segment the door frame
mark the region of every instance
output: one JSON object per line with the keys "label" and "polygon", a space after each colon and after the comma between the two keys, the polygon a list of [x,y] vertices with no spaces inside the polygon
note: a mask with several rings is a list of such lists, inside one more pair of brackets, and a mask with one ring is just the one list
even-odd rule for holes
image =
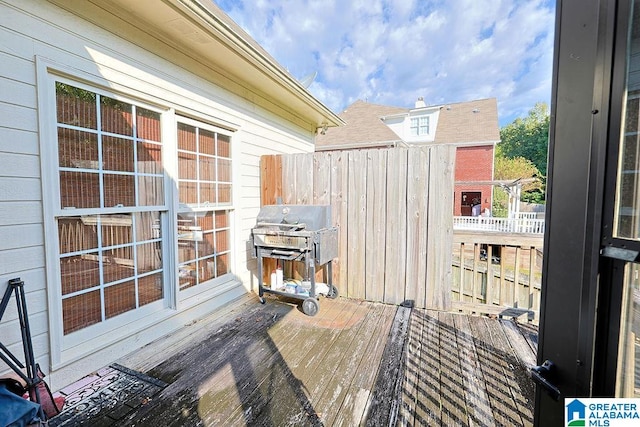
{"label": "door frame", "polygon": [[540,387],[536,387],[535,426],[560,425],[564,419],[564,397],[591,397],[608,395],[617,349],[615,314],[616,289],[610,285],[619,281],[622,274],[620,261],[601,256],[605,202],[612,191],[610,175],[615,173],[608,162],[611,110],[614,43],[621,30],[618,24],[620,10],[618,0],[557,0],[551,107],[545,240],[544,247],[541,311],[539,334],[538,365],[549,359],[555,364],[551,382],[562,392],[560,400],[556,401]]}

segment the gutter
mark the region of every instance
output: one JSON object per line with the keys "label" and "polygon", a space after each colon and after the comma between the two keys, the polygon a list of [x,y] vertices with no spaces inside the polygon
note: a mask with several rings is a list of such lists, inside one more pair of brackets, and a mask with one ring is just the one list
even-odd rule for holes
{"label": "gutter", "polygon": [[278,83],[311,106],[328,120],[327,126],[338,126],[346,124],[342,119],[307,91],[302,84],[282,67],[267,53],[256,48],[227,24],[214,14],[207,4],[213,0],[167,0],[169,3],[183,7],[190,11],[192,15],[200,18],[221,37],[217,37],[246,61],[265,71]]}
{"label": "gutter", "polygon": [[500,141],[501,140],[491,140],[489,141],[482,141],[454,142],[448,142],[438,141],[433,143],[436,144],[446,144],[455,145],[459,147],[474,146],[484,146],[493,145],[493,146],[497,145]]}
{"label": "gutter", "polygon": [[365,142],[342,144],[323,145],[321,146],[316,145],[315,151],[329,151],[338,150],[375,148],[386,147],[393,147],[404,146],[405,148],[418,147],[424,147],[438,145],[453,145],[457,147],[474,146],[472,147],[494,145],[501,141],[463,142],[424,142],[408,143],[402,140],[389,140],[387,141]]}
{"label": "gutter", "polygon": [[408,147],[409,145],[400,140],[392,140],[390,141],[369,142],[365,143],[356,143],[342,144],[324,145],[320,146],[316,145],[315,152],[324,151],[347,150],[352,149],[383,148],[384,147],[396,147],[400,144],[404,145]]}

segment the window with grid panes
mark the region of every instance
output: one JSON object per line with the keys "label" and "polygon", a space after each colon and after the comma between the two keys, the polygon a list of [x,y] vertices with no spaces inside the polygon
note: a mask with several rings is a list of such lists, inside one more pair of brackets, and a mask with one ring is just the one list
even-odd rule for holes
{"label": "window with grid panes", "polygon": [[410,127],[411,132],[411,136],[415,136],[428,135],[429,133],[429,117],[415,117],[411,118]]}
{"label": "window with grid panes", "polygon": [[59,178],[59,209],[55,218],[58,234],[63,333],[68,334],[136,309],[164,298],[163,268],[162,212],[166,210],[160,113],[134,103],[58,81],[56,87],[57,166]]}
{"label": "window with grid panes", "polygon": [[231,193],[231,137],[220,129],[189,120],[180,118],[177,129],[178,177],[179,206],[177,215],[178,251],[178,277],[180,290],[191,288],[230,272],[230,234],[229,211],[232,202]]}

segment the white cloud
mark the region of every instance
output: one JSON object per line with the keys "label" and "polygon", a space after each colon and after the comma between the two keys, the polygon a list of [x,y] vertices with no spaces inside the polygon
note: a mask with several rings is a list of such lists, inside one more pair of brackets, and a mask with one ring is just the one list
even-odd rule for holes
{"label": "white cloud", "polygon": [[296,77],[302,78],[316,70],[319,74],[308,90],[337,113],[357,99],[367,99],[371,102],[410,108],[418,96],[423,96],[429,104],[457,102],[490,97],[498,98],[501,124],[506,124],[518,116],[524,116],[537,101],[550,102],[553,47],[554,5],[553,0],[497,0],[481,2],[473,0],[296,0],[216,0],[225,11]]}

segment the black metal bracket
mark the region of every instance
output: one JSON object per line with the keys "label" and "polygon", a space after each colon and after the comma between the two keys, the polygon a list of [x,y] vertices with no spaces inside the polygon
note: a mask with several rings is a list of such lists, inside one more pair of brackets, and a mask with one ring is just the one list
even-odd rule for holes
{"label": "black metal bracket", "polygon": [[[13,354],[9,350],[1,341],[0,344],[0,359],[4,362],[19,376],[26,382],[29,393],[30,399],[37,403],[41,404],[41,397],[37,386],[42,380],[39,375],[39,368],[35,361],[35,357],[32,342],[28,316],[24,286],[24,282],[19,278],[15,278],[8,281],[8,285],[0,303],[0,322],[4,315],[10,300],[11,296],[15,297],[23,347],[24,357],[24,364]],[[38,411],[42,421],[46,420],[46,416],[41,405]]]}
{"label": "black metal bracket", "polygon": [[545,360],[543,364],[532,368],[530,372],[531,376],[535,383],[542,387],[555,401],[559,401],[561,394],[560,390],[550,381],[554,378],[555,370],[555,366],[553,362],[549,360]]}

